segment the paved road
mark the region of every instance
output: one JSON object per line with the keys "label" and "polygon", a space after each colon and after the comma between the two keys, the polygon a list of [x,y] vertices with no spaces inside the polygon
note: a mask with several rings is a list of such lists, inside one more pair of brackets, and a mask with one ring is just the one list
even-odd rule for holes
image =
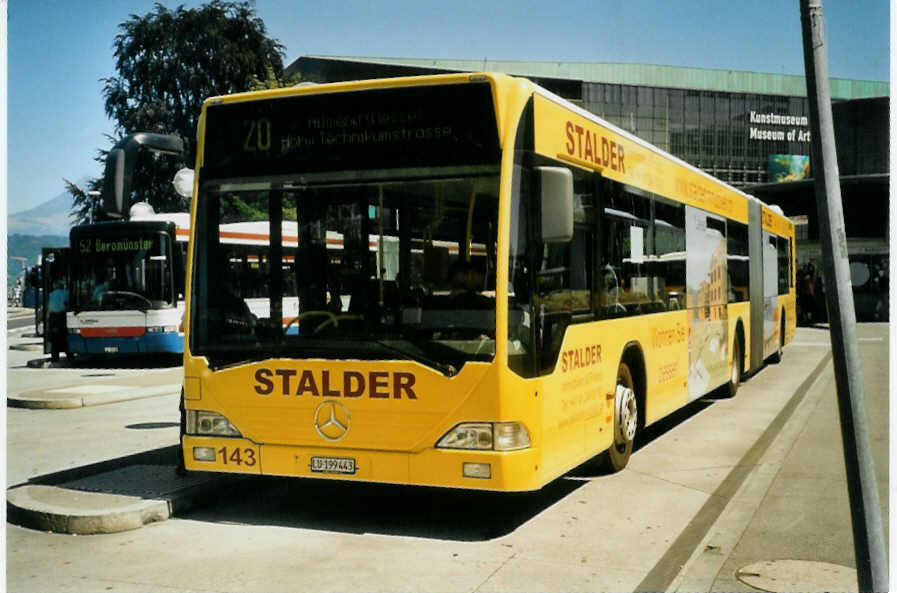
{"label": "paved road", "polygon": [[9,330],[33,327],[34,323],[33,311],[30,311],[30,315],[18,315],[14,317],[8,317],[7,322],[7,329]]}
{"label": "paved road", "polygon": [[[271,479],[207,491],[211,504],[131,532],[83,537],[52,534],[7,525],[7,586],[14,591],[293,591],[298,590],[533,591],[656,590],[755,591],[744,568],[765,562],[767,576],[797,570],[797,590],[855,590],[854,559],[826,331],[801,327],[782,364],[767,367],[743,385],[736,399],[704,399],[647,431],[627,470],[609,477],[579,468],[534,494],[502,495],[377,485]],[[72,410],[8,409],[9,485],[43,474],[177,442],[177,396],[162,396]],[[888,325],[863,325],[860,335],[883,504],[887,510]],[[61,382],[128,381],[149,373],[178,373],[178,369],[99,370],[30,369],[11,351],[10,384],[21,386],[25,380],[57,387]],[[819,564],[794,566],[785,560],[815,561]]]}
{"label": "paved road", "polygon": [[70,367],[64,363],[58,368],[44,368],[34,363],[43,363],[50,358],[42,351],[42,340],[25,327],[7,331],[7,367],[6,384],[8,401],[34,394],[53,392],[53,396],[64,397],[91,394],[98,396],[151,385],[172,387],[158,392],[162,394],[140,402],[134,401],[70,410],[31,410],[7,407],[7,486],[23,483],[32,477],[137,453],[177,443],[179,418],[177,406],[183,370],[171,363],[148,365],[133,361],[100,366],[89,363]]}

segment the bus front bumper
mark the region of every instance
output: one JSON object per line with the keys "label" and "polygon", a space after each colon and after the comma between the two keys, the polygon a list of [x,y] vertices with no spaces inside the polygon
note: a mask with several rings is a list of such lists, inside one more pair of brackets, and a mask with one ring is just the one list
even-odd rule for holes
{"label": "bus front bumper", "polygon": [[78,334],[69,334],[67,344],[69,353],[80,354],[129,354],[152,353],[183,353],[183,335],[176,332],[160,332],[158,333],[148,333],[138,337],[97,337],[85,338]]}
{"label": "bus front bumper", "polygon": [[536,490],[542,486],[538,450],[533,448],[510,452],[427,449],[415,453],[371,450],[318,448],[258,444],[244,438],[225,438],[184,435],[182,441],[186,470],[336,479],[359,481],[501,491],[523,491]]}

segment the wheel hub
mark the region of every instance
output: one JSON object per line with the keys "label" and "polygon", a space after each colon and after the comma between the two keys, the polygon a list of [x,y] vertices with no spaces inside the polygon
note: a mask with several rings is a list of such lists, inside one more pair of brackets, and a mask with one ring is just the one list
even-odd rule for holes
{"label": "wheel hub", "polygon": [[618,384],[616,392],[616,408],[618,435],[624,442],[632,441],[635,437],[638,418],[637,405],[635,393],[631,388]]}

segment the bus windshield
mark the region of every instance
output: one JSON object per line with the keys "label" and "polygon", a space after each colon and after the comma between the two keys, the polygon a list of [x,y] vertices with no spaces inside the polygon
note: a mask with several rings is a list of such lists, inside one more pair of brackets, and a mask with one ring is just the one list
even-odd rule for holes
{"label": "bus windshield", "polygon": [[141,310],[156,309],[174,306],[174,296],[171,237],[163,232],[140,232],[130,229],[125,233],[93,232],[82,228],[78,235],[72,237],[73,252],[72,263],[72,287],[70,297],[71,308],[75,311]]}
{"label": "bus windshield", "polygon": [[352,182],[342,181],[259,189],[259,183],[205,184],[198,201],[193,289],[192,352],[207,356],[213,367],[275,357],[386,360],[414,360],[451,376],[467,361],[491,361],[495,350],[495,277],[499,177],[496,167],[487,173],[433,177],[392,181]]}

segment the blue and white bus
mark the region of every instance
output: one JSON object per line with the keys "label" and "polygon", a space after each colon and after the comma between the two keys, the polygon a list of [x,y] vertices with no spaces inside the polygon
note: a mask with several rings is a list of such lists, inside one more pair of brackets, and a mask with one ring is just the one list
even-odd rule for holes
{"label": "blue and white bus", "polygon": [[127,221],[111,221],[77,226],[70,231],[69,309],[67,313],[67,350],[70,355],[102,355],[156,353],[183,353],[184,277],[184,263],[189,230],[189,213],[159,214],[145,212],[133,216]]}
{"label": "blue and white bus", "polygon": [[[68,281],[69,303],[66,318],[68,355],[117,355],[159,353],[183,354],[184,285],[186,253],[190,230],[190,216],[188,212],[157,214],[149,204],[142,202],[132,204],[131,188],[138,155],[145,151],[183,158],[183,142],[176,136],[145,133],[136,133],[124,138],[116,144],[107,156],[100,212],[107,221],[76,226],[69,232]],[[190,196],[193,180],[189,175],[186,183],[175,182],[175,190],[183,196]]]}

